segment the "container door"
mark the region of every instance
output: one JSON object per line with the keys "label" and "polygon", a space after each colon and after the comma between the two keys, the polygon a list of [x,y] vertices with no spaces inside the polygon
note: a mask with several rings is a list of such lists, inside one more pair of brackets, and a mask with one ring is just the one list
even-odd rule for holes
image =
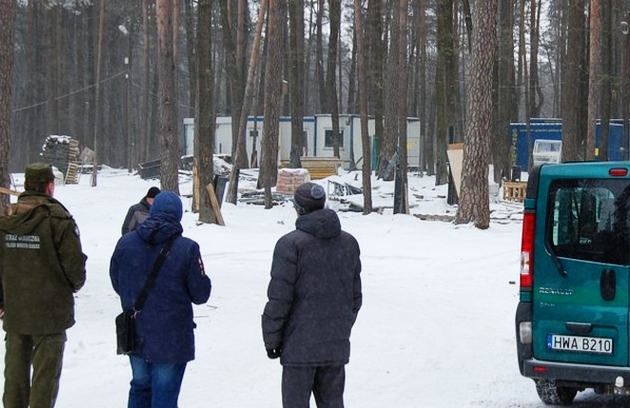
{"label": "container door", "polygon": [[542,184],[540,191],[546,191],[547,200],[537,212],[536,239],[534,252],[533,303],[534,357],[540,360],[620,366],[628,366],[628,349],[629,233],[628,200],[630,196],[629,179],[556,179]]}

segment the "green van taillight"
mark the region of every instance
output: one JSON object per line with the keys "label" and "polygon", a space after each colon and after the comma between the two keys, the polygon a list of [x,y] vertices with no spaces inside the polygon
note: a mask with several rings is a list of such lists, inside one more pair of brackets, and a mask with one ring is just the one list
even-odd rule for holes
{"label": "green van taillight", "polygon": [[526,212],[523,217],[522,239],[521,246],[520,280],[520,289],[531,291],[533,280],[533,255],[535,231],[535,212]]}

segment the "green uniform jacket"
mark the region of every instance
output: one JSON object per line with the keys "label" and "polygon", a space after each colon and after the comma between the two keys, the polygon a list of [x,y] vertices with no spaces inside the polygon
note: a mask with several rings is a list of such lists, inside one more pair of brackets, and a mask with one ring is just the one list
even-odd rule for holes
{"label": "green uniform jacket", "polygon": [[74,293],[82,287],[86,278],[85,265],[87,257],[82,252],[78,229],[74,220],[62,204],[48,195],[27,191],[19,196],[17,204],[12,204],[5,209],[5,215],[0,218],[0,308],[4,309],[3,328],[6,332],[21,334],[37,335],[63,332],[74,324]]}

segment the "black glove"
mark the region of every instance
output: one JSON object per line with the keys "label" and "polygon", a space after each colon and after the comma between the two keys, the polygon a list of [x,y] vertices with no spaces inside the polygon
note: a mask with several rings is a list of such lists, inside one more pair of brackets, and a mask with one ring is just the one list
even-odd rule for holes
{"label": "black glove", "polygon": [[281,355],[281,349],[277,348],[273,348],[273,349],[268,348],[267,350],[266,348],[268,358],[273,359],[279,358]]}

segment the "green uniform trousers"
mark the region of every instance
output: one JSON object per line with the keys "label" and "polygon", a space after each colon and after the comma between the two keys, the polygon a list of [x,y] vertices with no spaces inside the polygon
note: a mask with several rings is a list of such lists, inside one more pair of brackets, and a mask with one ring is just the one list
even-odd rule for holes
{"label": "green uniform trousers", "polygon": [[[5,339],[6,352],[5,357],[5,380],[3,400],[4,408],[50,408],[54,407],[58,392],[66,337],[65,331],[63,333],[44,335],[27,335],[7,333]],[[31,365],[32,367],[32,382],[31,379]]]}

